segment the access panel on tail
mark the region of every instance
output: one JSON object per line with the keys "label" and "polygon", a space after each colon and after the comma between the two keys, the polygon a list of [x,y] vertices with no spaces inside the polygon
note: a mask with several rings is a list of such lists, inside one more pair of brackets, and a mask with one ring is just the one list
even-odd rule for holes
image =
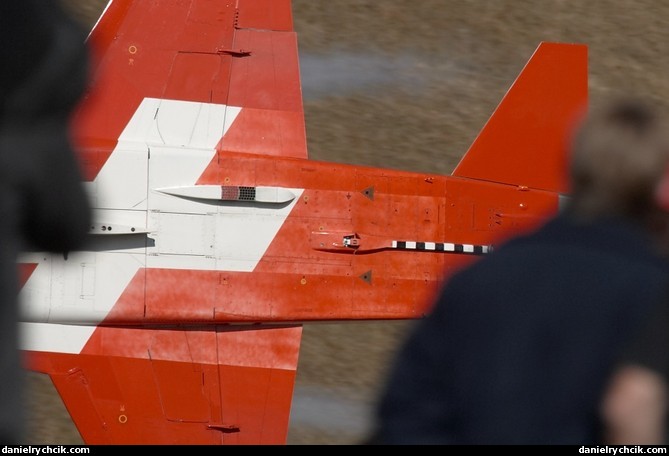
{"label": "access panel on tail", "polygon": [[289,0],[187,1],[129,1],[112,1],[88,39],[97,59],[90,90],[77,115],[74,132],[95,213],[87,250],[60,257],[33,253],[23,257],[23,343],[28,368],[49,374],[86,443],[285,443],[302,329],[304,322],[418,318],[428,311],[433,294],[454,270],[491,251],[491,246],[522,229],[530,229],[557,209],[561,191],[562,137],[587,100],[587,70],[585,46],[542,44],[452,177],[311,161],[307,157],[296,42]]}

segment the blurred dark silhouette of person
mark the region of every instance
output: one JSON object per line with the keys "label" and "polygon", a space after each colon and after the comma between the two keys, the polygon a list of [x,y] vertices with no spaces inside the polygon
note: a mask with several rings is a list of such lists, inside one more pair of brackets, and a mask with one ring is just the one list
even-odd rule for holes
{"label": "blurred dark silhouette of person", "polygon": [[[396,357],[377,409],[377,428],[367,444],[597,444],[602,442],[657,443],[666,407],[664,388],[668,345],[656,346],[657,339],[666,342],[669,327],[648,316],[667,311],[669,194],[669,126],[659,107],[644,100],[618,100],[585,116],[574,131],[570,153],[570,195],[563,210],[532,233],[509,240],[487,256],[452,276],[442,289],[430,314],[416,323]],[[648,346],[655,346],[654,364],[646,361]],[[658,328],[650,330],[649,318]]]}
{"label": "blurred dark silhouette of person", "polygon": [[23,386],[24,376],[18,344],[18,306],[17,299],[19,283],[17,259],[21,250],[34,250],[66,253],[82,246],[89,226],[90,206],[81,181],[82,175],[69,138],[69,119],[85,89],[88,75],[88,54],[85,44],[86,34],[66,14],[57,2],[40,0],[0,1],[1,66],[0,71],[0,353],[0,444],[18,444],[24,440]]}
{"label": "blurred dark silhouette of person", "polygon": [[[617,445],[633,444],[666,445],[668,440],[669,374],[669,303],[661,302],[651,312],[619,359],[617,368],[609,383],[601,408],[605,443]],[[669,197],[669,188],[664,188],[660,198]]]}

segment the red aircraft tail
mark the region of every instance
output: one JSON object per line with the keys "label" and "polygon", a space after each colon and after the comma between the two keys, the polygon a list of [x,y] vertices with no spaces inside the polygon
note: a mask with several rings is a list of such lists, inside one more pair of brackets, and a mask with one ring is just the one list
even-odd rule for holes
{"label": "red aircraft tail", "polygon": [[553,43],[541,43],[455,170],[452,175],[563,193],[568,193],[566,177],[567,143],[569,139],[564,133],[569,131],[575,121],[574,113],[583,113],[586,108],[588,88],[587,70],[587,47],[583,45],[569,45]]}
{"label": "red aircraft tail", "polygon": [[[530,225],[558,207],[556,192],[566,191],[562,170],[565,133],[574,115],[587,101],[586,47],[542,44],[454,173],[457,178],[311,161],[307,155],[296,41],[289,0],[189,0],[111,2],[89,40],[99,59],[91,88],[76,120],[75,133],[94,209],[90,249],[63,257],[28,253],[23,262],[23,343],[28,368],[49,374],[86,443],[275,444],[286,441],[303,322],[413,318],[423,315],[446,274],[487,252],[492,240]],[[519,192],[515,186],[526,186],[532,190]]]}

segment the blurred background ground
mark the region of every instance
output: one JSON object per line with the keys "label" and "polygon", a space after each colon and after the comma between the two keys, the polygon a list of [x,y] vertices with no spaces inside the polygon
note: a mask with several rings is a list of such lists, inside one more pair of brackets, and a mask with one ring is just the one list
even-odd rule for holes
{"label": "blurred background ground", "polygon": [[[381,0],[293,0],[294,22],[298,34],[309,154],[312,159],[449,174],[541,41],[584,43],[589,46],[590,102],[594,106],[611,96],[631,93],[664,101],[669,83],[668,30],[669,3],[646,0],[602,0],[587,2],[580,0]],[[348,444],[360,442],[369,430],[372,409],[393,353],[404,336],[411,322],[306,325],[304,332],[289,437],[289,444]],[[31,443],[78,443],[82,442],[47,377],[29,374]],[[77,18],[90,27],[106,4],[106,0],[63,0]]]}

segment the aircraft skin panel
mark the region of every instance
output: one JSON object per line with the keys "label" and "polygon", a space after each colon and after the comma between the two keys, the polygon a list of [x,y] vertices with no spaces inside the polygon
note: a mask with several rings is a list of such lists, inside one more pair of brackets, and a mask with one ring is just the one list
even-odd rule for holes
{"label": "aircraft skin panel", "polygon": [[[244,108],[239,114],[230,130],[222,139],[218,147],[219,154],[230,152],[244,152],[258,154],[280,155],[289,157],[306,158],[306,140],[304,129],[303,113],[288,111],[276,111],[248,108]],[[251,138],[245,132],[250,130],[267,132],[260,138]],[[272,151],[282,151],[280,154]]]}
{"label": "aircraft skin panel", "polygon": [[[472,255],[433,251],[397,250],[392,243],[399,241],[487,246],[496,244],[512,233],[532,228],[557,209],[558,199],[554,193],[527,190],[490,183],[483,184],[436,176],[414,175],[391,171],[384,172],[373,200],[364,194],[365,189],[375,188],[375,179],[358,167],[311,162],[308,168],[288,182],[282,178],[280,182],[313,187],[303,192],[294,188],[296,200],[278,208],[235,204],[214,206],[211,212],[156,211],[151,214],[157,219],[148,226],[157,233],[148,235],[156,244],[148,247],[145,267],[138,261],[119,262],[125,254],[98,252],[99,286],[104,287],[105,279],[126,270],[123,280],[114,280],[114,291],[96,294],[97,308],[111,312],[102,319],[109,324],[168,324],[182,321],[206,323],[314,321],[381,318],[390,319],[415,318],[428,311],[428,303],[449,274],[476,258]],[[256,179],[270,185],[281,167],[275,158],[257,157]],[[337,190],[327,189],[331,184],[327,179],[316,185],[311,176],[333,171],[335,175],[350,177],[337,180]],[[360,245],[356,248],[344,248],[342,238],[352,234],[358,235]],[[340,248],[319,244],[324,234],[330,243],[339,239]],[[113,267],[104,273],[105,258],[114,259]],[[254,185],[249,180],[231,184]],[[239,159],[248,164],[248,157],[243,155]],[[26,287],[29,291],[33,285],[29,279]],[[234,161],[230,155],[224,163]],[[407,219],[418,223],[405,224]]]}
{"label": "aircraft skin panel", "polygon": [[166,330],[98,327],[81,354],[75,355],[31,352],[27,366],[35,371],[48,372],[85,442],[92,444],[283,444],[286,440],[302,327],[297,326],[255,329],[245,328],[174,329]]}
{"label": "aircraft skin panel", "polygon": [[300,82],[298,56],[293,50],[297,49],[296,37],[294,33],[277,32],[250,30],[240,30],[235,33],[235,45],[242,49],[258,49],[247,58],[241,57],[232,62],[231,78],[228,104],[238,105],[255,109],[295,112],[302,112],[301,86]]}
{"label": "aircraft skin panel", "polygon": [[292,28],[292,15],[289,1],[259,1],[241,0],[234,2],[192,0],[181,2],[112,2],[88,39],[96,59],[93,85],[79,109],[75,122],[75,132],[87,180],[94,180],[108,159],[127,123],[145,99],[168,99],[235,106],[255,110],[247,116],[251,121],[258,116],[267,121],[275,118],[281,133],[279,139],[263,140],[271,135],[259,130],[245,130],[245,145],[252,148],[234,147],[236,152],[257,151],[272,155],[306,158],[307,154],[296,38]]}
{"label": "aircraft skin panel", "polygon": [[290,0],[263,0],[259,1],[249,0],[243,0],[238,2],[239,14],[237,20],[237,26],[242,29],[274,30],[275,31],[293,31],[292,9]]}
{"label": "aircraft skin panel", "polygon": [[55,325],[53,324],[33,322],[20,322],[21,344],[21,348],[26,351],[33,352],[45,352],[71,354],[75,355],[80,353],[85,343],[89,340],[95,329],[95,326],[70,325],[62,324]]}

